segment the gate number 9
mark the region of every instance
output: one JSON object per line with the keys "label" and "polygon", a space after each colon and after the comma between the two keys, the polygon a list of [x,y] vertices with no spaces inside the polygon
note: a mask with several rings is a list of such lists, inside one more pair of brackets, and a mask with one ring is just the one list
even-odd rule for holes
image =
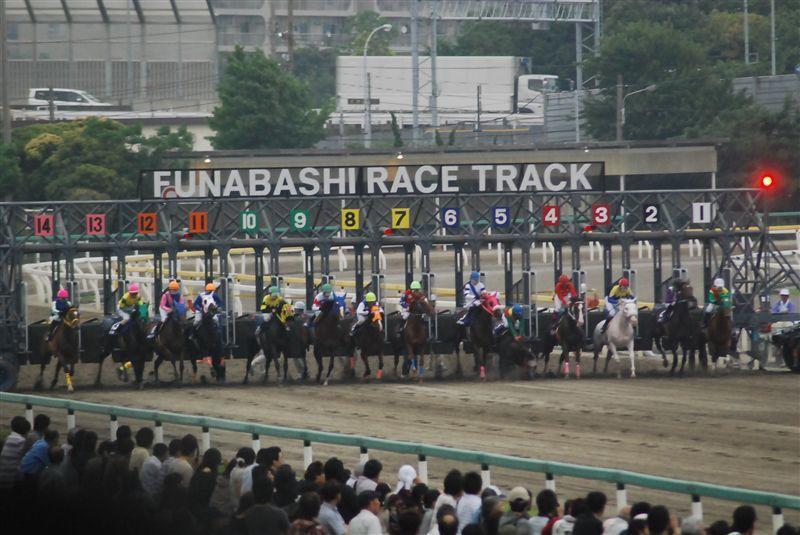
{"label": "gate number 9", "polygon": [[655,223],[659,223],[660,219],[660,204],[647,204],[643,206],[643,214],[644,222],[651,224]]}

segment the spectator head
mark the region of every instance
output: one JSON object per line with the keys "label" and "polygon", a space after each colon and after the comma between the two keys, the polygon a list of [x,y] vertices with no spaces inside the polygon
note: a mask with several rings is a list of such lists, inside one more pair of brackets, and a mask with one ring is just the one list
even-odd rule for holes
{"label": "spectator head", "polygon": [[680,527],[682,535],[703,535],[705,532],[702,525],[702,520],[697,516],[692,515],[684,518],[681,521]]}
{"label": "spectator head", "polygon": [[591,514],[591,513],[585,500],[586,499],[578,498],[571,501],[570,510],[569,514],[575,518],[585,515]]}
{"label": "spectator head", "polygon": [[458,520],[455,509],[450,504],[441,505],[437,513],[436,518],[438,526],[438,533],[441,535],[456,535],[458,532]]}
{"label": "spectator head", "polygon": [[154,432],[151,428],[147,427],[143,427],[137,431],[135,438],[136,444],[139,447],[149,449],[152,447],[154,440]]}
{"label": "spectator head", "polygon": [[33,424],[33,430],[43,434],[45,430],[47,430],[50,424],[51,420],[47,415],[43,414],[38,414],[34,417]]}
{"label": "spectator head", "polygon": [[480,495],[481,499],[488,497],[492,497],[492,496],[500,498],[506,498],[506,496],[496,485],[490,485],[483,489]]}
{"label": "spectator head", "polygon": [[466,473],[463,479],[464,483],[463,488],[465,494],[477,495],[481,492],[482,486],[482,479],[480,474],[476,472],[472,471]]}
{"label": "spectator head", "polygon": [[487,533],[494,534],[498,534],[498,527],[500,519],[504,512],[501,499],[495,496],[483,498],[481,505],[480,520],[480,524],[485,527]]}
{"label": "spectator head", "polygon": [[417,483],[411,490],[411,496],[412,500],[417,507],[422,507],[423,505],[425,496],[429,489],[427,485],[423,483]]}
{"label": "spectator head", "polygon": [[128,439],[132,438],[132,432],[131,428],[127,425],[122,425],[117,428],[116,434],[116,440],[118,441],[124,439]]}
{"label": "spectator head", "polygon": [[52,446],[58,444],[59,434],[56,430],[47,428],[44,432],[43,437],[45,441]]}
{"label": "spectator head", "polygon": [[386,503],[386,499],[391,493],[391,489],[387,483],[379,483],[376,487],[375,491],[378,496],[381,503]]}
{"label": "spectator head", "polygon": [[469,524],[462,529],[462,535],[486,535],[486,532],[483,527],[479,524]]}
{"label": "spectator head", "polygon": [[425,509],[432,509],[434,506],[440,495],[439,489],[428,489],[425,494],[423,500],[423,505]]}
{"label": "spectator head", "polygon": [[52,465],[58,465],[62,463],[64,459],[65,455],[63,448],[56,446],[51,446],[48,450],[48,457]]}
{"label": "spectator head", "polygon": [[335,479],[326,481],[320,490],[320,497],[325,503],[337,504],[341,496],[341,484]]}
{"label": "spectator head", "polygon": [[324,485],[326,480],[324,472],[324,464],[320,461],[314,461],[310,463],[306,469],[304,476],[304,480],[314,483],[318,487]]}
{"label": "spectator head", "polygon": [[606,495],[604,493],[597,491],[592,491],[587,494],[586,501],[588,508],[593,515],[599,518],[603,516],[607,501]]}
{"label": "spectator head", "polygon": [[130,438],[125,438],[117,440],[116,445],[116,453],[120,455],[130,455],[133,450],[135,446],[134,441]]}
{"label": "spectator head", "polygon": [[[648,524],[646,519],[633,519],[629,522],[628,529],[628,535],[643,535],[647,533],[648,528]],[[729,533],[727,531],[719,535],[726,535]]]}
{"label": "spectator head", "polygon": [[576,519],[573,529],[572,535],[603,535],[603,526],[601,521],[594,515],[585,515]]}
{"label": "spectator head", "polygon": [[252,448],[248,447],[243,447],[238,450],[236,456],[237,466],[243,467],[251,465],[255,462],[255,452]]}
{"label": "spectator head", "polygon": [[266,466],[271,469],[275,470],[283,464],[283,459],[281,447],[273,446],[265,449],[267,450],[267,455],[266,459],[270,461]]}
{"label": "spectator head", "polygon": [[443,489],[445,494],[458,498],[463,493],[463,478],[462,474],[459,470],[453,469],[445,477],[443,483]]}
{"label": "spectator head", "polygon": [[166,460],[168,456],[168,446],[163,443],[158,443],[153,446],[152,454],[162,462]]}
{"label": "spectator head", "polygon": [[218,472],[218,469],[222,462],[222,456],[219,450],[215,448],[210,448],[204,452],[201,463],[199,468],[202,469],[208,468],[215,476]]}
{"label": "spectator head", "polygon": [[347,480],[347,475],[342,461],[335,457],[331,457],[325,463],[323,469],[326,481],[330,481],[335,480],[342,484],[345,484]]}
{"label": "spectator head", "polygon": [[254,470],[252,475],[253,477],[253,496],[256,504],[264,504],[269,503],[272,499],[274,490],[272,482],[267,476],[265,470]]}
{"label": "spectator head", "polygon": [[398,535],[415,535],[419,529],[422,522],[422,519],[418,511],[414,509],[406,509],[399,514],[397,519]]}
{"label": "spectator head", "polygon": [[667,508],[659,505],[651,508],[648,514],[647,522],[650,535],[659,535],[667,532],[670,521],[670,515]]}
{"label": "spectator head", "polygon": [[707,535],[728,535],[732,531],[728,523],[724,520],[718,520],[710,525],[706,530]]}
{"label": "spectator head", "polygon": [[314,492],[306,492],[300,496],[297,502],[297,508],[296,513],[298,518],[306,520],[314,520],[319,515],[321,504],[320,498],[318,494]]}
{"label": "spectator head", "polygon": [[381,462],[376,459],[369,459],[365,464],[363,470],[363,477],[374,480],[378,480],[383,467]]}
{"label": "spectator head", "polygon": [[741,505],[734,510],[733,515],[733,523],[731,527],[733,531],[741,533],[743,535],[748,535],[754,532],[755,525],[757,518],[755,509],[749,505]]}
{"label": "spectator head", "polygon": [[75,437],[78,432],[83,431],[78,427],[74,427],[68,430],[67,439],[67,444],[74,447],[75,443]]}
{"label": "spectator head", "polygon": [[181,440],[179,439],[172,439],[169,443],[168,447],[169,457],[176,457],[180,454]]}
{"label": "spectator head", "polygon": [[646,516],[649,512],[651,508],[650,502],[637,502],[632,505],[630,511],[630,519],[633,520],[637,516],[643,514]]}
{"label": "spectator head", "polygon": [[395,493],[399,493],[403,489],[411,491],[417,479],[417,473],[415,468],[410,465],[402,465],[398,472],[398,480]]}
{"label": "spectator head", "polygon": [[190,505],[201,507],[206,507],[208,506],[216,484],[216,480],[217,476],[216,472],[207,467],[200,467],[192,476],[190,480],[188,492]]}
{"label": "spectator head", "polygon": [[186,434],[180,441],[180,455],[188,458],[196,456],[198,449],[198,444],[197,440],[195,436],[191,434]]}
{"label": "spectator head", "polygon": [[26,435],[31,431],[31,425],[25,417],[21,416],[14,416],[11,421],[11,427],[12,431],[24,437]]}
{"label": "spectator head", "polygon": [[114,443],[110,440],[105,440],[101,442],[97,449],[97,453],[102,457],[105,457],[111,454],[114,450]]}
{"label": "spectator head", "polygon": [[508,496],[509,507],[512,512],[519,513],[525,513],[530,509],[531,503],[531,497],[529,491],[523,487],[518,486],[513,488],[509,493]]}
{"label": "spectator head", "polygon": [[539,516],[546,517],[552,517],[558,515],[558,507],[559,505],[556,493],[550,489],[544,489],[537,494],[536,499],[536,503]]}
{"label": "spectator head", "polygon": [[378,494],[372,491],[365,491],[358,495],[358,505],[360,510],[368,510],[376,515],[380,512],[380,500]]}
{"label": "spectator head", "polygon": [[798,529],[789,524],[785,524],[776,531],[776,535],[798,535],[800,532]]}

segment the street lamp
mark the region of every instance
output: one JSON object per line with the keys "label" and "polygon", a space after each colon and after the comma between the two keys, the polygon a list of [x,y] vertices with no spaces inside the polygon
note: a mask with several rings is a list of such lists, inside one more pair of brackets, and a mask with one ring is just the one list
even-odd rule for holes
{"label": "street lamp", "polygon": [[365,148],[370,148],[371,144],[371,127],[370,104],[370,93],[367,69],[367,54],[369,42],[373,35],[379,31],[389,31],[393,28],[391,24],[384,24],[372,30],[365,41],[363,55],[363,70],[364,92],[364,140]]}
{"label": "street lamp", "polygon": [[627,98],[638,93],[647,92],[651,92],[655,91],[657,87],[656,84],[651,84],[644,88],[636,91],[631,92],[627,94],[622,98],[621,102],[619,118],[619,122],[617,130],[617,141],[622,141],[623,137],[623,131],[626,120],[625,117],[625,102]]}

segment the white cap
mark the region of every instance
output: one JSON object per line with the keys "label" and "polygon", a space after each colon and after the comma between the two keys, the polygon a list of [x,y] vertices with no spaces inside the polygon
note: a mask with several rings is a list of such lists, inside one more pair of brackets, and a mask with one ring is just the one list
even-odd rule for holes
{"label": "white cap", "polygon": [[789,296],[790,294],[790,292],[788,288],[784,288],[780,290],[780,295],[783,296]]}
{"label": "white cap", "polygon": [[721,278],[716,278],[714,281],[714,286],[718,288],[723,288],[725,285],[724,280]]}
{"label": "white cap", "polygon": [[395,491],[397,493],[404,489],[411,490],[413,486],[414,482],[417,477],[417,473],[414,467],[410,465],[402,465],[398,472],[398,482]]}

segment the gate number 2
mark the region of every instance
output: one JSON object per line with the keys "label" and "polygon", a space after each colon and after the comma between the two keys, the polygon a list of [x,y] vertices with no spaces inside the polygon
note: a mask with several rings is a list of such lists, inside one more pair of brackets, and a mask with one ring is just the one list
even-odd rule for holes
{"label": "gate number 2", "polygon": [[660,219],[660,204],[647,204],[643,206],[643,214],[644,222],[651,224],[655,223],[659,223]]}

